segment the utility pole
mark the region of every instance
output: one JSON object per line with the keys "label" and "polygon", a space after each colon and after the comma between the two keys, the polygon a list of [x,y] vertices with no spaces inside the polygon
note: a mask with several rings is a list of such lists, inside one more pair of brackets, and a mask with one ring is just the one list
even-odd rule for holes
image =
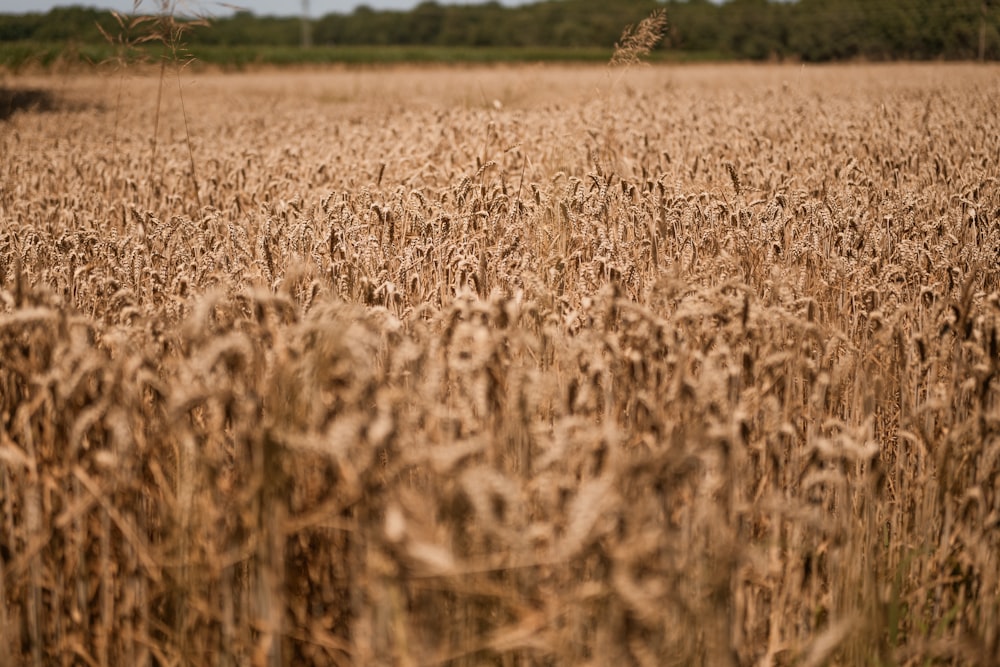
{"label": "utility pole", "polygon": [[309,4],[309,0],[302,0],[301,31],[301,47],[304,49],[308,48],[312,45]]}

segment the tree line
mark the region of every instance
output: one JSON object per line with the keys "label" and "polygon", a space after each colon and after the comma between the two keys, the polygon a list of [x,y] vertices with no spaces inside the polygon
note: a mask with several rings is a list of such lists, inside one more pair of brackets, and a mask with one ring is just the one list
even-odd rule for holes
{"label": "tree line", "polygon": [[[589,47],[612,48],[626,25],[634,24],[658,7],[667,10],[668,32],[658,48],[699,58],[763,60],[787,59],[813,62],[856,59],[1000,59],[1000,9],[996,0],[731,0],[718,4],[708,0],[545,0],[509,8],[496,2],[473,5],[453,5],[427,1],[408,11],[376,10],[363,5],[350,13],[331,13],[308,21],[305,33],[300,18],[259,16],[243,11],[224,17],[209,17],[210,26],[189,31],[183,39],[195,56],[199,45],[218,47],[295,46],[306,40],[316,47],[364,45],[407,45],[471,47]],[[42,14],[0,15],[0,41],[94,43],[123,32],[109,12],[70,6]]]}

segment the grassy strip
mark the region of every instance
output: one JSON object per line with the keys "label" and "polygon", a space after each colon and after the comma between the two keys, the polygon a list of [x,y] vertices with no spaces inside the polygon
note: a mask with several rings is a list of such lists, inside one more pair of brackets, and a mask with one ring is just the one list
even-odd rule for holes
{"label": "grassy strip", "polygon": [[114,55],[114,50],[110,45],[23,41],[0,42],[0,67],[16,70],[33,66],[48,68],[71,64],[96,64],[111,59]]}
{"label": "grassy strip", "polygon": [[[458,47],[422,46],[320,46],[307,49],[282,46],[247,47],[241,46],[195,46],[188,51],[200,63],[237,68],[259,65],[355,64],[560,62],[605,63],[611,57],[611,50],[599,48],[564,48]],[[83,44],[21,41],[0,43],[0,66],[15,70],[33,66],[47,68],[70,65],[94,65],[114,59],[116,55],[113,46],[101,44]],[[721,59],[718,54],[694,52],[653,52],[648,59],[657,62],[704,61]],[[142,52],[132,54],[131,60],[157,59],[163,50],[148,45]]]}
{"label": "grassy strip", "polygon": [[533,62],[540,61],[606,62],[612,53],[606,49],[589,49],[482,47],[478,48],[423,46],[341,46],[304,49],[293,47],[198,47],[191,52],[202,62],[226,66],[323,64],[330,63],[359,64],[433,63]]}

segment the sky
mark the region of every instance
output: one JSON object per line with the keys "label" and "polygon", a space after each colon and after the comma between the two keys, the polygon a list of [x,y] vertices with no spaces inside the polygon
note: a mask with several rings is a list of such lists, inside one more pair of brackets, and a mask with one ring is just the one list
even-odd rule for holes
{"label": "sky", "polygon": [[[232,13],[234,7],[246,9],[258,15],[297,15],[301,12],[302,0],[176,0],[177,13],[194,13],[212,16],[224,16]],[[134,0],[0,0],[0,13],[46,12],[53,7],[75,5],[112,9],[125,13],[132,12]],[[410,9],[418,4],[420,0],[309,0],[310,16],[317,17],[332,13],[349,13],[356,7],[363,4],[376,9]],[[441,4],[479,4],[485,0],[436,0]],[[143,0],[139,8],[151,11],[159,6],[161,0]],[[501,0],[502,4],[510,6],[524,4],[530,0]]]}

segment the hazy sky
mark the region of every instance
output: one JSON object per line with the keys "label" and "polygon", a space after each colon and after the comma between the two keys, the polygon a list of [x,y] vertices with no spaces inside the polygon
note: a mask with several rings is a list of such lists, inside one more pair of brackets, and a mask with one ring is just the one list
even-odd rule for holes
{"label": "hazy sky", "polygon": [[[179,13],[193,13],[221,16],[231,13],[234,6],[247,9],[258,15],[281,15],[298,14],[301,10],[301,0],[175,0]],[[46,12],[54,6],[77,5],[113,9],[127,13],[133,10],[134,0],[0,0],[0,13]],[[377,9],[409,9],[419,4],[419,0],[309,0],[310,15],[317,17],[333,12],[348,13],[361,4]],[[150,12],[159,6],[160,0],[144,0],[139,8]],[[477,4],[485,0],[436,0],[442,4]],[[502,0],[502,4],[509,5],[523,4],[530,0]]]}

